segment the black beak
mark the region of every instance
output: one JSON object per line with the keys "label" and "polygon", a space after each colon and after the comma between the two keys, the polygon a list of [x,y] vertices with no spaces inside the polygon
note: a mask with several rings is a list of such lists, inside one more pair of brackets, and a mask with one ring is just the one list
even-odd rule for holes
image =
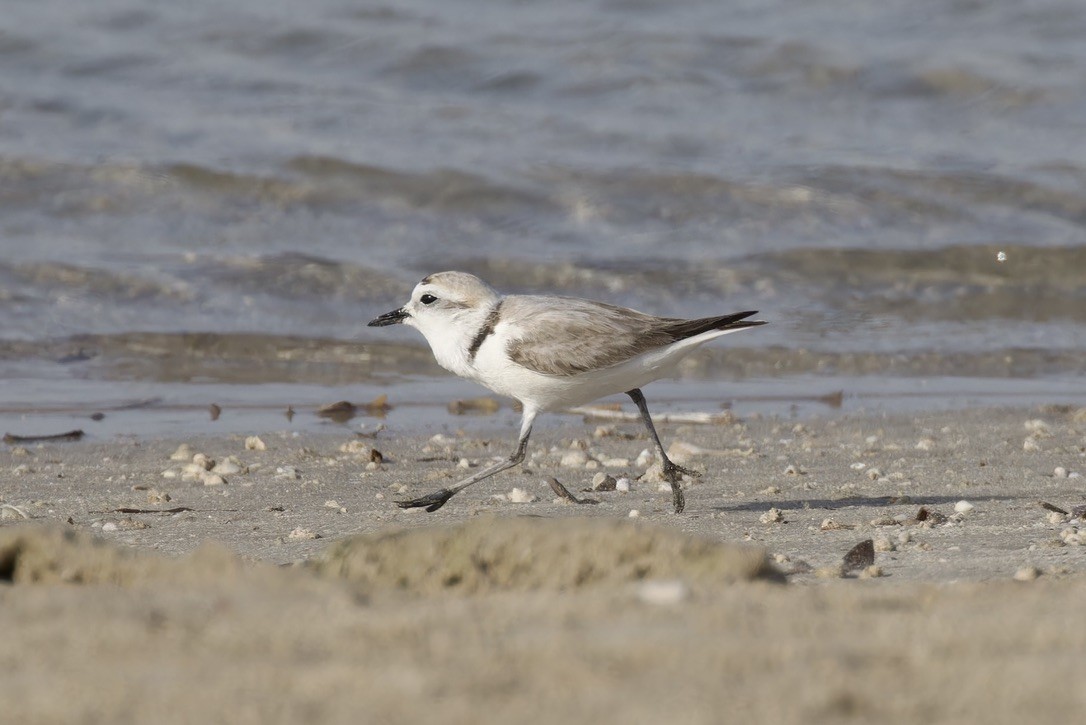
{"label": "black beak", "polygon": [[381,315],[369,322],[367,326],[376,327],[382,327],[402,323],[404,319],[408,317],[408,313],[402,308],[400,308]]}

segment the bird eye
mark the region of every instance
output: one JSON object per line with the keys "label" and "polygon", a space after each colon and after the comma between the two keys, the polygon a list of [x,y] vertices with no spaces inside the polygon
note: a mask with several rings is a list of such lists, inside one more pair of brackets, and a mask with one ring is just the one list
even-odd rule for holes
{"label": "bird eye", "polygon": [[425,305],[429,305],[437,301],[437,299],[434,295],[430,294],[425,294],[420,297],[420,302]]}

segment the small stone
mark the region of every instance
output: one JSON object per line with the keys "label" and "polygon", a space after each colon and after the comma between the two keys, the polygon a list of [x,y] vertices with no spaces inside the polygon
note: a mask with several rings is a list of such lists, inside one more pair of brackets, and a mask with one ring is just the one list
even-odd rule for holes
{"label": "small stone", "polygon": [[231,458],[227,458],[214,466],[211,470],[212,473],[223,475],[231,475],[240,473],[247,470],[240,466],[239,463]]}
{"label": "small stone", "polygon": [[780,509],[773,507],[760,516],[760,522],[764,524],[779,523],[784,523],[784,517],[783,513]]}
{"label": "small stone", "polygon": [[9,504],[2,504],[0,507],[0,519],[8,520],[17,519],[29,519],[30,517],[22,508]]}
{"label": "small stone", "polygon": [[250,436],[245,439],[244,446],[246,450],[259,451],[266,451],[266,444],[257,436]]}
{"label": "small stone", "polygon": [[628,458],[609,458],[602,461],[603,465],[608,468],[629,468],[630,463]]}
{"label": "small stone", "polygon": [[1017,581],[1026,582],[1036,580],[1041,574],[1040,570],[1033,566],[1026,566],[1018,569],[1015,573],[1013,578]]}
{"label": "small stone", "polygon": [[903,531],[898,533],[896,540],[898,545],[904,545],[910,543],[912,539],[911,533],[907,531]]}
{"label": "small stone", "polygon": [[867,467],[865,463],[861,462],[855,462],[849,465],[851,470],[859,471],[863,470]]}
{"label": "small stone", "polygon": [[324,507],[329,508],[337,509],[341,508],[339,502],[335,500],[328,500],[324,502]]}
{"label": "small stone", "polygon": [[118,530],[118,525],[114,522],[107,522],[102,525],[101,530],[104,532],[113,532]]}
{"label": "small stone", "polygon": [[820,530],[825,531],[848,529],[854,528],[854,527],[841,523],[829,518],[825,518],[820,525]]}
{"label": "small stone", "polygon": [[161,476],[167,479],[172,479],[176,478],[180,476],[180,472],[177,468],[173,468],[162,471]]}
{"label": "small stone", "polygon": [[615,489],[616,491],[625,493],[630,491],[630,481],[627,477],[622,477],[617,480],[615,484]]}
{"label": "small stone", "polygon": [[1068,473],[1067,469],[1061,466],[1062,467],[1056,467],[1053,472],[1053,478],[1064,479],[1068,477]]}
{"label": "small stone", "polygon": [[312,540],[321,538],[319,534],[317,534],[308,529],[301,527],[296,527],[289,533],[289,539],[294,540]]}
{"label": "small stone", "polygon": [[169,459],[173,461],[191,461],[193,456],[192,448],[187,444],[182,444],[170,455]]}
{"label": "small stone", "polygon": [[681,580],[648,580],[643,582],[638,586],[637,593],[638,599],[645,603],[659,606],[676,605],[686,600],[689,596],[689,589]]}
{"label": "small stone", "polygon": [[208,473],[202,480],[204,486],[217,486],[226,484],[226,480],[221,476]]}
{"label": "small stone", "polygon": [[172,500],[170,495],[166,492],[162,492],[156,489],[150,489],[147,493],[146,499],[148,503],[155,504],[166,503]]}
{"label": "small stone", "polygon": [[868,478],[872,480],[876,480],[882,477],[882,472],[877,468],[873,467],[866,470],[865,474]]}
{"label": "small stone", "polygon": [[470,461],[466,458],[461,457],[457,463],[457,467],[461,469],[470,469],[471,465]]}
{"label": "small stone", "polygon": [[636,458],[634,465],[640,468],[644,468],[650,466],[655,462],[656,458],[655,454],[650,449],[643,449]]}
{"label": "small stone", "polygon": [[603,472],[599,472],[593,476],[592,483],[592,491],[612,491],[616,490],[617,479]]}
{"label": "small stone", "polygon": [[930,451],[935,447],[935,443],[934,439],[930,438],[921,438],[917,443],[915,447],[917,450],[926,451]]}
{"label": "small stone", "polygon": [[964,500],[961,500],[955,503],[954,509],[956,513],[967,514],[974,510],[975,506],[969,502]]}
{"label": "small stone", "polygon": [[781,491],[779,487],[775,486],[770,486],[758,492],[762,495],[772,495],[779,494]]}
{"label": "small stone", "polygon": [[200,467],[204,470],[209,470],[216,465],[215,461],[202,453],[196,453],[192,459],[192,463]]}
{"label": "small stone", "polygon": [[588,454],[578,448],[564,453],[560,461],[560,466],[565,467],[583,468],[589,460]]}
{"label": "small stone", "polygon": [[872,527],[880,527],[900,525],[901,522],[892,517],[887,516],[883,516],[878,518],[874,519],[869,522]]}
{"label": "small stone", "polygon": [[12,457],[25,457],[29,456],[29,451],[25,447],[17,446],[11,449],[10,453]]}
{"label": "small stone", "polygon": [[635,509],[631,509],[628,514],[628,518],[637,518],[641,515],[640,514],[639,510]]}
{"label": "small stone", "polygon": [[276,468],[276,477],[279,478],[295,479],[296,480],[301,478],[301,474],[294,466],[281,466]]}
{"label": "small stone", "polygon": [[1047,519],[1050,524],[1057,525],[1065,523],[1067,520],[1067,516],[1063,514],[1056,512],[1048,512]]}
{"label": "small stone", "polygon": [[26,464],[21,464],[12,468],[12,474],[16,476],[22,476],[27,474],[31,472],[30,467]]}
{"label": "small stone", "polygon": [[794,465],[790,465],[785,468],[784,473],[786,475],[806,475],[808,471],[798,466]]}
{"label": "small stone", "polygon": [[863,579],[883,577],[883,569],[877,565],[872,564],[863,569],[859,574],[859,578]]}
{"label": "small stone", "polygon": [[1049,426],[1044,420],[1038,419],[1033,419],[1025,422],[1024,427],[1032,436],[1043,437],[1051,435]]}
{"label": "small stone", "polygon": [[893,552],[896,548],[895,544],[887,537],[880,536],[873,540],[873,545],[875,552]]}
{"label": "small stone", "polygon": [[1026,438],[1023,443],[1023,452],[1036,452],[1041,450],[1040,446],[1035,439],[1031,438]]}
{"label": "small stone", "polygon": [[508,501],[512,503],[516,503],[520,504],[525,503],[530,503],[536,501],[537,497],[518,487],[514,487],[507,496]]}
{"label": "small stone", "polygon": [[820,567],[815,570],[815,577],[822,579],[841,579],[844,575],[844,565],[839,563],[833,565]]}

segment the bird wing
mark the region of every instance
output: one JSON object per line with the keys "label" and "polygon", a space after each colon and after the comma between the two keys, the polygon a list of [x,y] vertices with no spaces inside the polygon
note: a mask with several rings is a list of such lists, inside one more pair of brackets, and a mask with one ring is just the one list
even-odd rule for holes
{"label": "bird wing", "polygon": [[614,305],[582,299],[558,297],[512,296],[504,298],[501,321],[510,324],[507,354],[517,364],[544,375],[569,376],[622,363],[638,355],[711,330],[750,326],[755,323],[739,321],[756,313],[752,312],[694,320],[657,317]]}

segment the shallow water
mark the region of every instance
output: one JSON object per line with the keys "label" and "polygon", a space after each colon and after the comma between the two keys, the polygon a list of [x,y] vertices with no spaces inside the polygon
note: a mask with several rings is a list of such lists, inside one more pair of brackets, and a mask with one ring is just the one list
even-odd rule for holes
{"label": "shallow water", "polygon": [[142,432],[203,425],[207,403],[270,412],[386,392],[405,409],[433,408],[401,424],[431,421],[449,398],[479,394],[471,385],[445,379],[412,330],[366,329],[366,320],[401,303],[418,277],[448,267],[477,272],[502,290],[577,294],[682,317],[758,308],[772,324],[708,348],[683,369],[684,384],[658,385],[649,398],[675,407],[735,405],[778,411],[818,409],[803,401],[842,390],[844,406],[974,405],[989,402],[1081,402],[1086,352],[1086,9],[1076,0],[969,2],[626,2],[515,4],[485,2],[313,3],[40,0],[6,6],[0,27],[0,424],[22,430],[53,418],[157,400],[105,432]]}

